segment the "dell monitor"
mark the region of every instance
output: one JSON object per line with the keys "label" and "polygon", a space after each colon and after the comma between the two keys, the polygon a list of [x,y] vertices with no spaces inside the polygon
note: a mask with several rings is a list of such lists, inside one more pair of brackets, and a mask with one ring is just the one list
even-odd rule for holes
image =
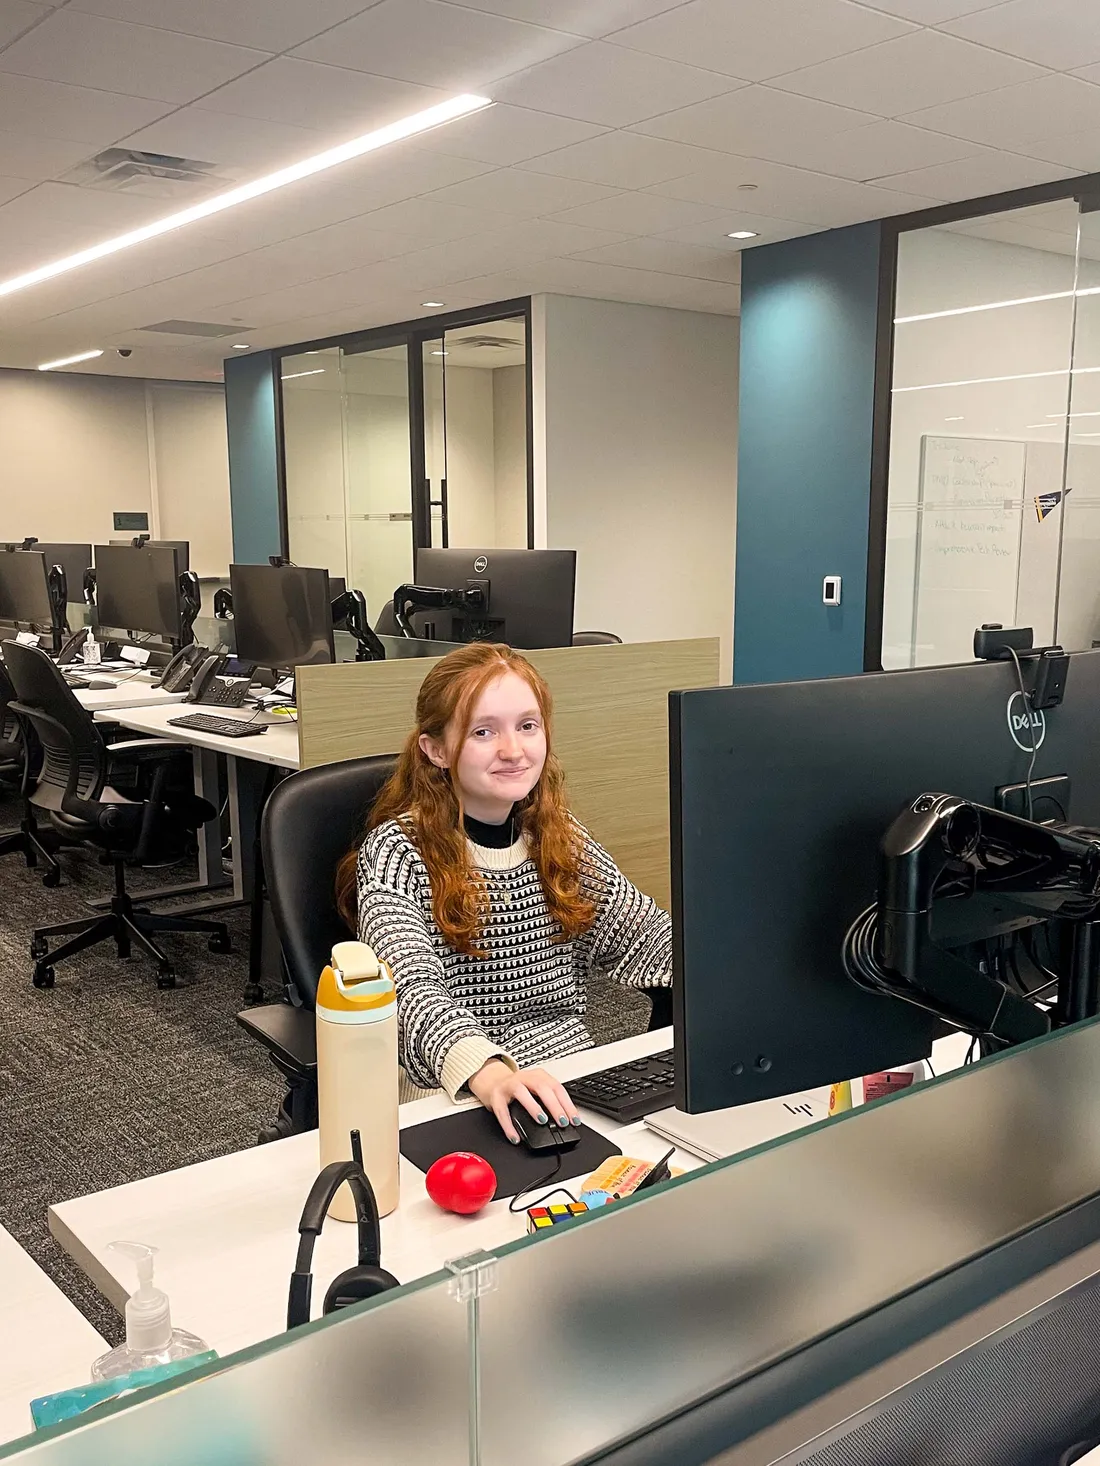
{"label": "dell monitor", "polygon": [[233,565],[229,566],[237,656],[242,661],[277,669],[335,661],[330,585],[326,569],[284,565]]}
{"label": "dell monitor", "polygon": [[461,612],[419,612],[412,621],[422,635],[431,627],[438,638],[454,642],[499,641],[523,650],[572,645],[576,570],[576,550],[466,549],[418,548],[415,555],[415,580],[417,585],[455,589],[483,587],[488,604],[474,616]]}
{"label": "dell monitor", "polygon": [[[881,841],[904,806],[930,790],[1018,813],[1031,755],[1031,734],[1011,662],[981,663],[792,683],[739,686],[674,693],[670,701],[670,769],[676,1104],[700,1112],[783,1095],[881,1070],[928,1056],[933,1039],[946,1031],[937,1017],[911,1004],[857,987],[845,973],[842,955],[849,927],[877,898]],[[1073,655],[1063,703],[1035,718],[1034,817],[1100,826],[1100,776],[1096,761],[1096,710],[1100,705],[1100,650]]]}
{"label": "dell monitor", "polygon": [[36,541],[26,548],[32,552],[44,554],[48,568],[60,563],[66,578],[66,597],[68,602],[81,602],[84,597],[83,589],[85,572],[92,566],[92,544],[47,542]]}
{"label": "dell monitor", "polygon": [[166,547],[134,547],[128,545],[98,545],[94,547],[98,621],[101,626],[176,642],[182,637],[179,573],[176,550]]}
{"label": "dell monitor", "polygon": [[53,626],[53,612],[49,590],[48,565],[45,555],[31,551],[15,550],[0,552],[0,620],[8,622],[27,623],[46,629]]}

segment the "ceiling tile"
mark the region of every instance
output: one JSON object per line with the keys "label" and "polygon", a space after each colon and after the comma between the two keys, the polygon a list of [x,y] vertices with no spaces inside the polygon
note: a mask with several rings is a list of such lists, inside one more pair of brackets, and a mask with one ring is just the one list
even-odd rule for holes
{"label": "ceiling tile", "polygon": [[875,120],[867,113],[761,86],[750,86],[638,124],[638,131],[743,156],[771,157],[775,151],[786,155],[795,152],[807,137],[822,138]]}
{"label": "ceiling tile", "polygon": [[189,101],[267,60],[267,53],[64,10],[54,12],[31,32],[0,53],[0,71],[95,88],[105,91],[180,103]]}
{"label": "ceiling tile", "polygon": [[760,80],[905,34],[913,28],[909,23],[844,0],[693,0],[689,3],[615,34],[613,43],[748,80]]}
{"label": "ceiling tile", "polygon": [[987,8],[1002,0],[874,0],[874,8],[927,26],[934,26],[945,20]]}
{"label": "ceiling tile", "polygon": [[465,8],[501,15],[596,39],[684,3],[689,0],[461,0]]}
{"label": "ceiling tile", "polygon": [[574,259],[555,259],[531,266],[523,275],[527,290],[542,290],[604,299],[646,303],[677,309],[701,310],[719,314],[736,315],[739,309],[740,293],[739,286]]}
{"label": "ceiling tile", "polygon": [[338,131],[345,138],[357,136],[445,100],[445,94],[404,82],[290,57],[280,57],[203,98],[208,109],[329,132]]}
{"label": "ceiling tile", "polygon": [[258,173],[279,167],[323,150],[331,140],[328,133],[211,111],[196,105],[183,108],[127,137],[124,142],[127,147],[196,159],[214,163],[225,169]]}
{"label": "ceiling tile", "polygon": [[[739,254],[750,248],[816,232],[820,226],[776,217],[758,215],[729,209],[708,222],[662,232],[658,238],[704,247],[719,248],[724,252]],[[726,236],[734,230],[754,230],[757,237],[746,241],[731,240]]]}
{"label": "ceiling tile", "polygon": [[[34,186],[32,182],[24,178],[4,176],[0,173],[0,204],[6,203],[25,193]],[[5,274],[9,273],[4,269]]]}
{"label": "ceiling tile", "polygon": [[602,228],[629,234],[650,234],[672,229],[704,220],[717,211],[705,204],[669,198],[661,198],[649,193],[628,192],[597,202],[564,211],[554,216],[557,221],[596,228]]}
{"label": "ceiling tile", "polygon": [[167,110],[167,104],[18,76],[5,76],[0,87],[0,128],[24,135],[87,143],[89,151],[93,151],[154,120]]}
{"label": "ceiling tile", "polygon": [[954,201],[969,199],[1072,176],[1072,171],[1060,166],[994,150],[984,149],[979,153],[960,161],[886,177],[880,180],[884,186],[921,193],[941,200]]}
{"label": "ceiling tile", "polygon": [[1089,172],[1100,170],[1100,133],[1094,128],[1027,143],[1028,156],[1059,164],[1076,171]]}
{"label": "ceiling tile", "polygon": [[925,30],[846,56],[782,76],[773,84],[783,89],[846,105],[857,104],[865,110],[889,117],[975,95],[1041,76],[1043,72],[1031,63],[1005,56],[937,32]]}
{"label": "ceiling tile", "polygon": [[50,13],[50,7],[44,4],[30,3],[30,0],[0,0],[0,46],[7,45],[25,32]]}
{"label": "ceiling tile", "polygon": [[1030,60],[1055,70],[1075,69],[1100,60],[1100,7],[1080,0],[1009,0],[990,9],[943,23],[943,29],[991,48]]}
{"label": "ceiling tile", "polygon": [[785,157],[774,155],[776,161],[791,162],[815,171],[859,181],[868,181],[887,175],[966,158],[976,150],[973,143],[892,121],[879,121],[830,136],[807,135],[797,152]]}
{"label": "ceiling tile", "polygon": [[993,92],[908,114],[902,119],[910,123],[999,148],[1025,147],[1028,142],[1084,129],[1100,127],[1100,87],[1071,76],[1049,74],[1037,80],[1003,88]]}
{"label": "ceiling tile", "polygon": [[484,232],[515,223],[513,216],[437,202],[426,198],[413,198],[375,210],[364,216],[364,226],[372,231],[401,233],[420,240],[423,244],[440,243]]}
{"label": "ceiling tile", "polygon": [[606,198],[614,192],[610,188],[572,179],[549,176],[517,169],[500,169],[434,192],[428,196],[438,201],[497,211],[522,217],[536,217]]}
{"label": "ceiling tile", "polygon": [[282,52],[361,11],[371,0],[311,0],[307,6],[298,0],[194,0],[69,0],[69,9],[235,44],[253,46],[272,53]]}
{"label": "ceiling tile", "polygon": [[417,146],[424,149],[502,166],[523,162],[600,134],[601,129],[593,124],[504,104],[497,105],[427,133],[417,140]]}
{"label": "ceiling tile", "polygon": [[709,149],[687,146],[660,138],[619,130],[604,133],[588,140],[532,160],[528,165],[531,170],[623,188],[639,188],[697,171],[715,160],[715,154]]}
{"label": "ceiling tile", "polygon": [[735,88],[732,78],[595,41],[513,76],[493,89],[494,98],[611,127],[624,127],[661,112],[682,107]]}
{"label": "ceiling tile", "polygon": [[44,181],[66,171],[87,157],[92,150],[87,144],[32,136],[16,132],[0,131],[0,175],[34,181]]}
{"label": "ceiling tile", "polygon": [[619,243],[581,252],[573,257],[596,262],[732,283],[740,281],[740,253],[680,243],[666,238],[638,237]]}
{"label": "ceiling tile", "polygon": [[458,92],[475,90],[581,44],[582,38],[434,0],[385,0],[296,50],[297,56]]}
{"label": "ceiling tile", "polygon": [[[729,156],[722,165],[682,179],[654,186],[650,193],[732,209],[833,227],[924,207],[928,198],[793,168],[768,162]],[[743,189],[747,182],[756,185],[750,193]]]}
{"label": "ceiling tile", "polygon": [[148,199],[73,187],[47,181],[33,187],[0,208],[0,257],[3,261],[3,275],[7,277],[94,244],[102,239],[149,221],[162,211]]}

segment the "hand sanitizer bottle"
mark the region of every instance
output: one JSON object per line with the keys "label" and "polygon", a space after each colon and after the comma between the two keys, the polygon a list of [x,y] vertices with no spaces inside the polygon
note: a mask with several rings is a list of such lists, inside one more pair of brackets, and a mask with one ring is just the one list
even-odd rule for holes
{"label": "hand sanitizer bottle", "polygon": [[101,658],[101,648],[89,626],[82,650],[82,659],[85,665],[99,665]]}
{"label": "hand sanitizer bottle", "polygon": [[92,1365],[91,1376],[93,1381],[109,1380],[209,1352],[209,1345],[195,1335],[172,1326],[168,1296],[153,1285],[154,1248],[138,1243],[117,1240],[109,1244],[108,1250],[120,1252],[135,1261],[139,1287],[130,1297],[125,1308],[126,1342],[96,1359]]}

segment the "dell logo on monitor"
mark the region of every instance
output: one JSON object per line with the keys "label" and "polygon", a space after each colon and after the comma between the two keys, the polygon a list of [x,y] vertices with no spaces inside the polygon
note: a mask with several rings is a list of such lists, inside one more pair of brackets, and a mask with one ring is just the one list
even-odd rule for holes
{"label": "dell logo on monitor", "polygon": [[1041,747],[1045,738],[1046,728],[1045,717],[1042,711],[1033,711],[1022,700],[1020,692],[1016,690],[1008,701],[1006,712],[1009,730],[1015,743],[1022,751],[1030,753],[1033,747]]}
{"label": "dell logo on monitor", "polygon": [[486,555],[478,555],[473,562],[473,568],[475,572],[479,574],[484,573],[487,568],[488,563]]}

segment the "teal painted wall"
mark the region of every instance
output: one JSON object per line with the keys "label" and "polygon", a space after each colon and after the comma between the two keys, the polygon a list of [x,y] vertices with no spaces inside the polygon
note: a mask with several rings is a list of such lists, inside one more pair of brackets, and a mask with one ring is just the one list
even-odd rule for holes
{"label": "teal painted wall", "polygon": [[[878,221],[744,251],[742,258],[741,346],[734,658],[734,682],[764,682],[857,673],[863,671],[881,227]],[[822,579],[830,573],[843,576],[842,604],[833,609],[822,604]]]}
{"label": "teal painted wall", "polygon": [[264,563],[269,556],[283,553],[280,510],[275,370],[273,354],[267,351],[226,359],[224,371],[228,442],[231,513],[234,560],[239,563]]}

